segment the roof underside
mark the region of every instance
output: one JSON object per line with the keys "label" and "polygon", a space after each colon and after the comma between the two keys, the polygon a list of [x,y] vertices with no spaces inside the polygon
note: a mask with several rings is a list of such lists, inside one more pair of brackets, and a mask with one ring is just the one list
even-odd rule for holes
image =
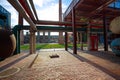
{"label": "roof underside", "polygon": [[72,10],[74,6],[75,10],[76,22],[86,22],[91,21],[91,25],[92,24],[96,25],[94,24],[102,25],[103,21],[103,15],[105,15],[108,21],[107,20],[108,25],[112,19],[120,15],[120,0],[73,0],[72,2],[64,14],[64,18],[66,21],[70,21],[71,23],[72,18],[71,20],[72,16]]}

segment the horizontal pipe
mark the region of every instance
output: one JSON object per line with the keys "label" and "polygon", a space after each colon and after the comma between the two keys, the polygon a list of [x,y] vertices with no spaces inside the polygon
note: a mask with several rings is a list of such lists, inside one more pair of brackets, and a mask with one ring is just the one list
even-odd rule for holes
{"label": "horizontal pipe", "polygon": [[[62,31],[60,32],[72,32],[72,27],[68,27],[56,26],[36,26],[37,30],[40,31],[47,31],[58,32]],[[25,25],[27,26],[25,26],[17,25],[12,29],[17,30],[30,30],[30,26]],[[94,28],[90,29],[91,33],[94,32],[98,33],[103,32],[103,29],[99,29]],[[87,28],[83,27],[79,28],[77,28],[75,29],[79,32],[86,32],[87,30]],[[110,32],[110,31],[109,30],[109,32]]]}
{"label": "horizontal pipe", "polygon": [[21,6],[19,2],[16,0],[7,0],[19,13],[23,15],[21,15],[24,19],[25,17],[25,19],[30,25],[33,30],[36,30],[36,26],[33,22],[28,16],[24,10]]}
{"label": "horizontal pipe", "polygon": [[[72,23],[70,22],[66,22],[54,21],[44,21],[40,20],[35,22],[37,23],[35,24],[44,25],[59,25],[68,26],[72,26]],[[87,26],[87,23],[76,23],[76,26]]]}

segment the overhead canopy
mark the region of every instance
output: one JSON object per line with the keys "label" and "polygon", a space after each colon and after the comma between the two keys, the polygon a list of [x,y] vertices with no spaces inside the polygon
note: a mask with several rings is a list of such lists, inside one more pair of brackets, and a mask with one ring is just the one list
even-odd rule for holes
{"label": "overhead canopy", "polygon": [[100,26],[103,22],[103,15],[105,15],[108,21],[107,20],[108,24],[109,24],[113,18],[118,17],[116,16],[120,16],[120,0],[73,0],[72,2],[64,14],[65,15],[63,15],[66,21],[70,21],[71,23],[72,18],[71,20],[72,16],[72,10],[74,6],[75,10],[76,22],[84,22],[91,21],[91,24],[96,25],[94,24],[99,24]]}

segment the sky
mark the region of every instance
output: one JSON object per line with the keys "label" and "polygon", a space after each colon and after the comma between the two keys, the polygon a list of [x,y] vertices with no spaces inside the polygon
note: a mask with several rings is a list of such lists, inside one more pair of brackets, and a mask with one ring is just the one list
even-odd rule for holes
{"label": "sky", "polygon": [[[41,20],[47,20],[58,21],[58,10],[59,12],[58,8],[59,0],[33,0],[35,5],[35,7],[37,11],[38,18]],[[0,5],[2,5],[5,9],[11,13],[11,26],[14,26],[18,24],[18,13],[7,0],[0,0]],[[73,0],[62,0],[62,8],[63,14],[64,12],[67,8],[71,2]],[[25,22],[24,20],[24,24],[27,24],[26,20]]]}
{"label": "sky", "polygon": [[[59,7],[58,9],[59,5],[59,0],[33,0],[37,13],[39,20],[45,20],[58,21],[59,19],[59,11],[58,13],[59,9],[58,11]],[[18,13],[7,0],[0,0],[0,5],[4,7],[5,9],[11,13],[11,26],[12,28],[16,25],[18,24]],[[62,0],[62,12],[63,14],[71,2],[73,0]],[[28,25],[28,24],[24,19],[24,25]]]}

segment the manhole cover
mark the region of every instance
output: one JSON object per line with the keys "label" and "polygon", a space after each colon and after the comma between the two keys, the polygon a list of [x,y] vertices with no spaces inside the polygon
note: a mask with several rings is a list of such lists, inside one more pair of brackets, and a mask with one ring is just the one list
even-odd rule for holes
{"label": "manhole cover", "polygon": [[8,77],[17,73],[20,71],[20,68],[14,67],[7,69],[1,72],[0,73],[0,79],[3,78]]}
{"label": "manhole cover", "polygon": [[53,54],[48,57],[52,58],[59,58],[59,55],[55,54]]}

